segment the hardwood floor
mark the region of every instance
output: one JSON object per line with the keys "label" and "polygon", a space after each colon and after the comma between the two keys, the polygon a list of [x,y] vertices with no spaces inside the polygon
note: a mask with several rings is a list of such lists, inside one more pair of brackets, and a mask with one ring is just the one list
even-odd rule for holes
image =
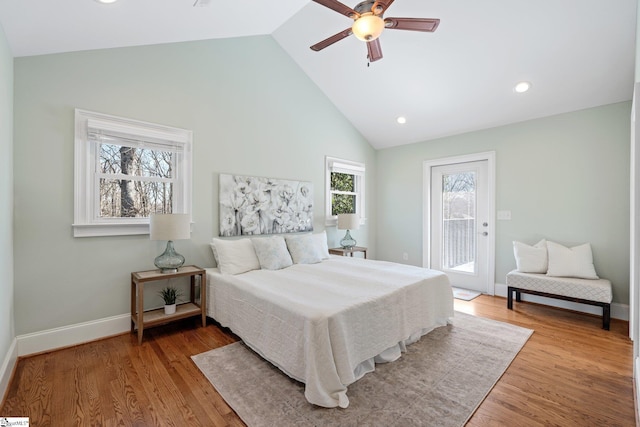
{"label": "hardwood floor", "polygon": [[[190,356],[233,342],[238,338],[210,322],[204,329],[192,321],[187,321],[146,330],[142,345],[138,345],[136,334],[127,334],[49,353],[20,359],[1,411],[0,416],[28,416],[32,426],[111,426],[244,426],[191,361]],[[513,311],[507,311],[505,298],[482,296],[470,302],[455,300],[455,310],[519,325],[536,331],[467,424],[473,426],[635,426],[632,378],[632,346],[628,336],[628,323],[613,318],[610,331],[601,330],[601,318],[528,303],[515,303]]]}

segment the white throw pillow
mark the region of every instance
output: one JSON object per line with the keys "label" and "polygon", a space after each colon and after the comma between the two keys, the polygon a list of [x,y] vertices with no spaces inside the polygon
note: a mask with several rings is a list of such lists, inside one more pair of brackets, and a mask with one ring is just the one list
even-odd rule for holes
{"label": "white throw pillow", "polygon": [[222,274],[229,274],[233,275],[243,273],[252,270],[260,269],[260,263],[250,239],[245,238],[237,240],[225,240],[213,238],[211,245],[218,268]]}
{"label": "white throw pillow", "polygon": [[[317,238],[312,234],[303,234],[305,235],[285,236],[286,243],[294,264],[309,264],[318,263],[325,259],[321,238]],[[325,235],[324,241],[326,247],[326,233]],[[328,248],[325,253],[328,255]]]}
{"label": "white throw pillow", "polygon": [[312,234],[312,238],[314,239],[323,260],[324,259],[329,259],[330,255],[328,249],[328,242],[326,232],[327,231],[323,231],[319,233]]}
{"label": "white throw pillow", "polygon": [[251,238],[252,243],[259,261],[259,264],[262,269],[276,270],[288,267],[293,264],[291,257],[284,239],[282,236],[272,236],[268,237]]}
{"label": "white throw pillow", "polygon": [[593,262],[593,258],[590,243],[585,244],[569,248],[554,242],[548,241],[547,245],[549,260],[547,275],[557,277],[572,277],[588,279],[598,279]]}
{"label": "white throw pillow", "polygon": [[532,246],[517,241],[513,241],[513,245],[514,255],[516,260],[517,270],[524,273],[547,273],[548,265],[547,242],[543,238],[541,241]]}

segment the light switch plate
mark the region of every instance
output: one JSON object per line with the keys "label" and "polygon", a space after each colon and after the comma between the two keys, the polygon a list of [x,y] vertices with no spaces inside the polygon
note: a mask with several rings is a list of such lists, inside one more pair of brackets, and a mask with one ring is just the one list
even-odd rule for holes
{"label": "light switch plate", "polygon": [[509,210],[500,210],[502,211],[497,211],[497,219],[500,220],[511,220],[511,211]]}

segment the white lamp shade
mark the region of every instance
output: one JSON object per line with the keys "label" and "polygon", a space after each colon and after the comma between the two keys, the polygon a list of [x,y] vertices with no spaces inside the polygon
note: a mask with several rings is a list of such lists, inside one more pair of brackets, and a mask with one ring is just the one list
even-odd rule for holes
{"label": "white lamp shade", "polygon": [[150,240],[179,240],[190,239],[190,219],[189,214],[151,214],[150,219]]}
{"label": "white lamp shade", "polygon": [[337,228],[341,230],[355,230],[359,229],[360,222],[360,218],[358,214],[338,214]]}

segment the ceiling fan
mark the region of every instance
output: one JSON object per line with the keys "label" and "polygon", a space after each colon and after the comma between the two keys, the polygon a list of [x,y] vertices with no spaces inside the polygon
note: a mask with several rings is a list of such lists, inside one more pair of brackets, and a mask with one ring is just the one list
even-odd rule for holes
{"label": "ceiling fan", "polygon": [[319,51],[353,34],[360,40],[367,42],[368,56],[370,62],[377,61],[383,57],[379,40],[378,38],[385,28],[394,29],[427,32],[434,32],[439,25],[440,19],[416,18],[383,18],[384,13],[395,0],[365,0],[356,5],[353,9],[336,0],[313,0],[313,1],[348,17],[354,20],[352,27],[342,31],[310,47],[313,51]]}

